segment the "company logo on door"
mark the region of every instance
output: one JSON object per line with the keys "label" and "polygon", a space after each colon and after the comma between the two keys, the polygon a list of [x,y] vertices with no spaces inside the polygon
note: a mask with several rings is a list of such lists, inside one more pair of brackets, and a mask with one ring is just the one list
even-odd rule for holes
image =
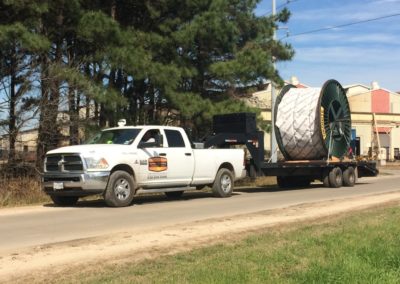
{"label": "company logo on door", "polygon": [[149,171],[158,172],[166,171],[168,169],[167,158],[163,157],[153,157],[148,159],[148,167]]}

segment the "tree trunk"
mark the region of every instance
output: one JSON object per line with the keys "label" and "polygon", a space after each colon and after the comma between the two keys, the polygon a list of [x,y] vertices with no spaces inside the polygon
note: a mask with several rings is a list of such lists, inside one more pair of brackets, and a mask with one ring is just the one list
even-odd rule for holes
{"label": "tree trunk", "polygon": [[48,60],[47,55],[43,55],[41,59],[41,64],[40,62],[41,70],[40,78],[41,90],[41,98],[39,108],[40,108],[39,125],[38,133],[37,150],[37,167],[42,170],[45,154],[47,151],[48,132],[46,127],[48,126],[48,114],[49,96],[48,75],[49,77],[48,70]]}
{"label": "tree trunk", "polygon": [[70,87],[68,91],[69,113],[70,126],[69,127],[69,144],[71,145],[75,145],[79,144],[79,101],[77,97],[75,97],[75,95],[79,96],[74,89]]}
{"label": "tree trunk", "polygon": [[14,53],[11,58],[11,66],[10,91],[9,114],[9,145],[8,162],[12,164],[15,160],[15,145],[17,136],[16,121],[16,109],[15,111],[17,101],[15,89],[16,87],[16,79],[17,73],[16,75],[17,70],[16,63],[17,65],[16,57],[16,53]]}

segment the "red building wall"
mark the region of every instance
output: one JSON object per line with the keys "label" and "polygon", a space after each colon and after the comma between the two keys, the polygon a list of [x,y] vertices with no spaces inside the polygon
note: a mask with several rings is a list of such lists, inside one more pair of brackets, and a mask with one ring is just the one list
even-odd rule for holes
{"label": "red building wall", "polygon": [[373,90],[372,93],[372,99],[371,106],[372,110],[371,111],[375,113],[389,113],[390,111],[390,96],[389,92],[381,89],[377,89],[379,90]]}

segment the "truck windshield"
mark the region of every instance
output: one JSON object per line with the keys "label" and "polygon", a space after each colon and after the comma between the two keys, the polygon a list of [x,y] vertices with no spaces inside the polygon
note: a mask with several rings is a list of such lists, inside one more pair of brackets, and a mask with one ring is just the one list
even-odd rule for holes
{"label": "truck windshield", "polygon": [[127,145],[132,143],[137,136],[141,130],[141,128],[133,128],[131,129],[119,129],[105,130],[98,133],[87,141],[86,142],[85,144],[118,144]]}

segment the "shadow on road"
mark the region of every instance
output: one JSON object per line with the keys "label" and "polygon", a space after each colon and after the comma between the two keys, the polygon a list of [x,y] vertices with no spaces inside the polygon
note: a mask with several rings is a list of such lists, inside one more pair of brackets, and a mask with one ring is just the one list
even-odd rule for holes
{"label": "shadow on road", "polygon": [[[177,198],[170,198],[166,196],[162,193],[150,194],[142,194],[135,196],[131,206],[137,205],[141,205],[157,203],[176,202],[180,202],[195,199],[215,198],[210,190],[201,190],[197,191],[188,191],[184,193],[181,197]],[[284,189],[280,188],[276,185],[269,185],[256,187],[252,186],[247,187],[243,186],[236,188],[232,196],[249,193],[262,193],[283,192],[303,190],[305,189],[312,190],[320,189],[324,186],[319,183],[309,185],[308,187],[302,187],[286,188]],[[99,196],[91,197],[87,200],[84,199],[79,201],[75,206],[69,206],[76,208],[103,208],[108,207],[100,195]],[[45,207],[60,207],[52,203],[48,203],[43,205]],[[367,183],[357,183],[357,186],[369,184]],[[326,188],[326,190],[330,190],[330,188]]]}

